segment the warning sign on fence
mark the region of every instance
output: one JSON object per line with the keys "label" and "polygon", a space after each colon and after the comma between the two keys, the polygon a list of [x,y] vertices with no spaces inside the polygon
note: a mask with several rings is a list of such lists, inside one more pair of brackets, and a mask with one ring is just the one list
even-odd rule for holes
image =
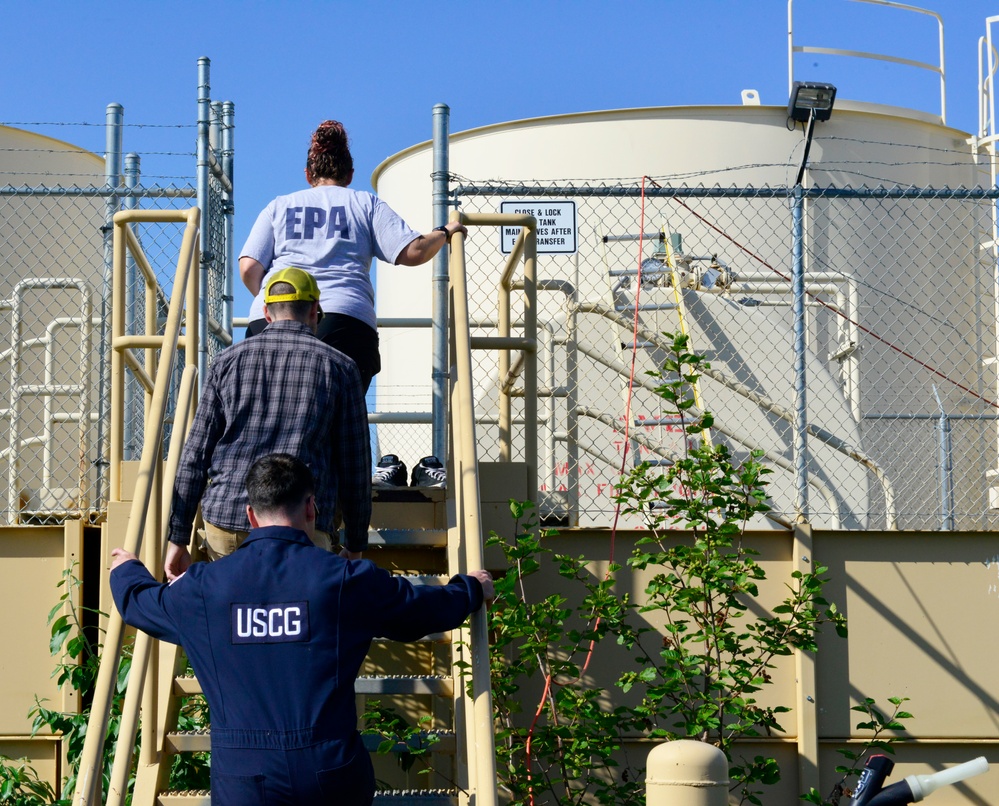
{"label": "warning sign on fence", "polygon": [[[577,249],[576,203],[571,201],[530,200],[532,201],[505,201],[500,203],[500,212],[506,214],[534,215],[538,223],[537,238],[537,250],[539,254],[574,254]],[[501,250],[505,255],[510,253],[521,231],[520,227],[505,227],[501,228]]]}

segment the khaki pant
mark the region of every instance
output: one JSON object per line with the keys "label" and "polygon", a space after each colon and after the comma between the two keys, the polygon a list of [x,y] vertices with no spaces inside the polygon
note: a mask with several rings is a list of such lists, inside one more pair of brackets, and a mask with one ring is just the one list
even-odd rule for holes
{"label": "khaki pant", "polygon": [[[201,547],[208,560],[215,560],[230,554],[238,548],[248,535],[248,531],[231,531],[220,528],[206,522],[204,530],[199,530],[199,535],[201,539]],[[329,533],[315,530],[312,539],[314,544],[328,551],[333,551],[333,545]]]}

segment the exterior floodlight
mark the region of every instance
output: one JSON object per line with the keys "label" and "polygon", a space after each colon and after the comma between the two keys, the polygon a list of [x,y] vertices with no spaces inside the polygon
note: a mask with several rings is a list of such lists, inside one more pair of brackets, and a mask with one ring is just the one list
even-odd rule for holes
{"label": "exterior floodlight", "polygon": [[[814,125],[816,121],[826,121],[830,118],[837,90],[832,84],[809,82],[794,82],[788,104],[788,121],[807,122],[804,153],[795,183],[800,186],[807,164],[808,156],[812,140]],[[789,129],[794,127],[790,124]]]}
{"label": "exterior floodlight", "polygon": [[830,118],[836,94],[836,87],[830,84],[809,82],[794,82],[792,88],[788,105],[788,117],[799,122],[804,122],[812,118],[816,121],[825,121]]}

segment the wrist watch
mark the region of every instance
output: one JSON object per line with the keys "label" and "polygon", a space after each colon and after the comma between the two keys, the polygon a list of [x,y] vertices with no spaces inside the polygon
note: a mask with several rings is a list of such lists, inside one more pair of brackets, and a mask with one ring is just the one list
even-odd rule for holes
{"label": "wrist watch", "polygon": [[446,239],[450,239],[450,234],[445,224],[440,226],[435,227],[433,231],[442,231],[445,235]]}

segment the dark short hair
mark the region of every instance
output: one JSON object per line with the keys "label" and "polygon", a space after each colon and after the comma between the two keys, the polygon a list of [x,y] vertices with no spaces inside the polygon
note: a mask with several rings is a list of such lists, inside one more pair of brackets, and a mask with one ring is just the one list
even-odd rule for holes
{"label": "dark short hair", "polygon": [[[290,316],[299,321],[305,321],[314,302],[301,300],[283,302],[273,302],[267,303],[267,307],[273,316]],[[290,283],[276,282],[271,285],[270,291],[275,295],[291,294],[295,292],[295,288]]]}
{"label": "dark short hair", "polygon": [[316,491],[312,473],[307,465],[295,457],[288,454],[275,453],[264,456],[254,462],[246,476],[246,488],[250,505],[256,512],[292,512]]}

